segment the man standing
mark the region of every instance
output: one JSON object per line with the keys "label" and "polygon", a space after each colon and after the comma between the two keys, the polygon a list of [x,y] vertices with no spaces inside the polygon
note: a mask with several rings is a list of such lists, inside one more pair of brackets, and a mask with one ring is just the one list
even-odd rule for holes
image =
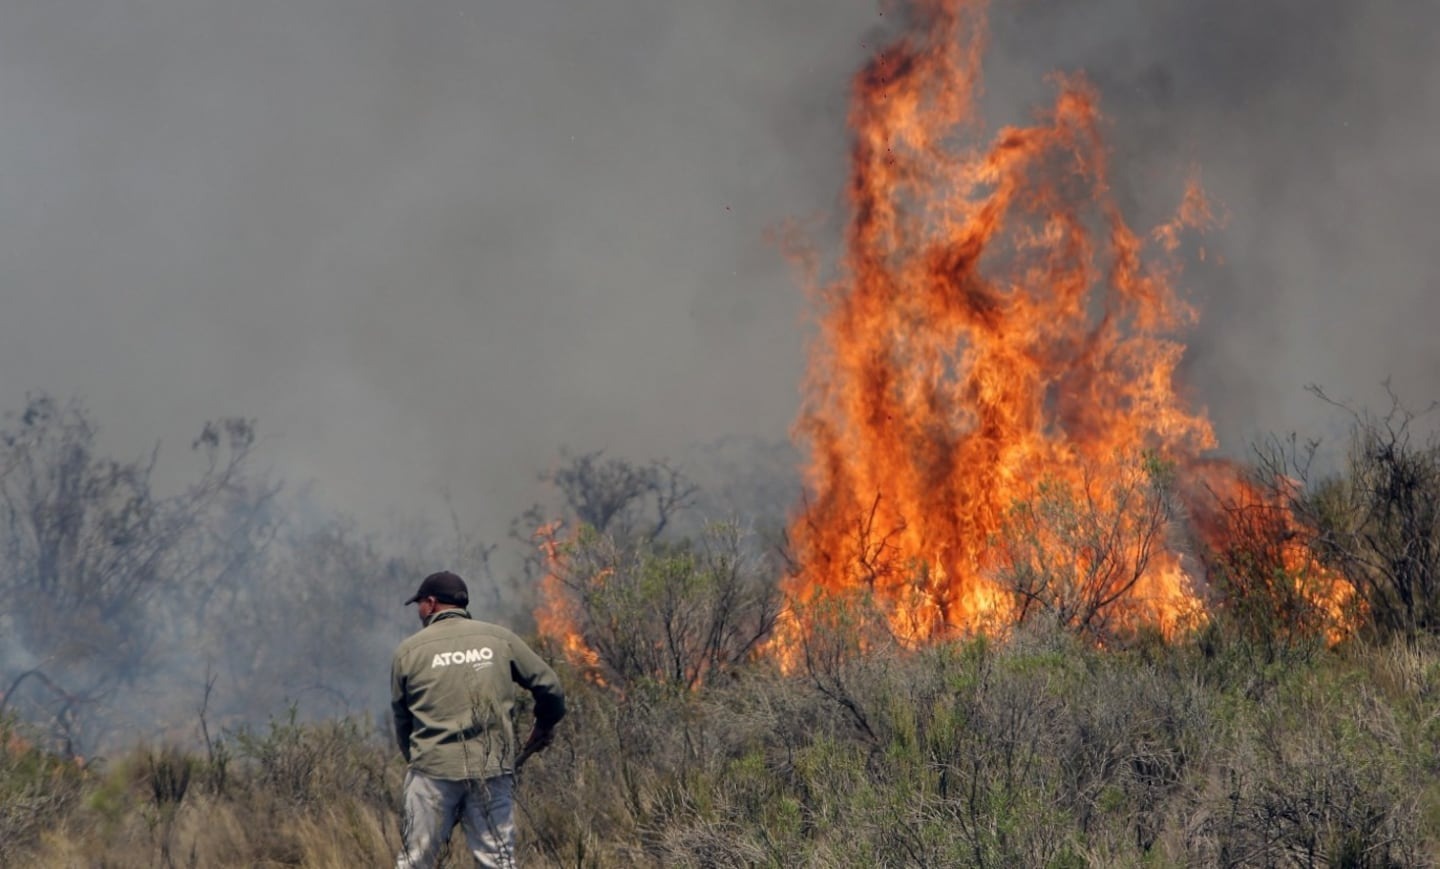
{"label": "man standing", "polygon": [[[399,645],[392,662],[392,707],[398,745],[409,765],[404,787],[403,847],[397,862],[399,869],[432,868],[456,821],[461,821],[478,866],[514,868],[513,790],[515,769],[525,757],[550,745],[555,724],[565,715],[564,694],[554,670],[510,630],[469,617],[467,584],[454,573],[444,571],[427,576],[406,604],[417,603],[422,628]],[[513,722],[516,684],[530,691],[535,701],[535,725],[523,749],[516,755]]]}

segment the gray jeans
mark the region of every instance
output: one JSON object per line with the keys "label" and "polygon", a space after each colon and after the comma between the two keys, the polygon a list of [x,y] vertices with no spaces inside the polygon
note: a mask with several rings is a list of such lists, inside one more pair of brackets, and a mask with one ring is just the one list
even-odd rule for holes
{"label": "gray jeans", "polygon": [[404,817],[402,823],[403,846],[397,861],[397,869],[429,869],[433,867],[456,822],[463,823],[469,848],[479,866],[497,869],[514,869],[513,775],[506,775],[480,780],[455,780],[435,779],[411,770],[406,775],[404,787]]}

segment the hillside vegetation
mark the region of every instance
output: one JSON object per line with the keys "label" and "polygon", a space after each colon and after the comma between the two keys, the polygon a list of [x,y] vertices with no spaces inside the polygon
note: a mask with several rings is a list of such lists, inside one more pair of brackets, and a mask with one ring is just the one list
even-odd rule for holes
{"label": "hillside vegetation", "polygon": [[[523,768],[518,794],[522,852],[527,866],[1425,866],[1440,857],[1440,654],[1433,644],[1289,648],[1275,655],[1211,632],[1184,643],[1145,642],[1124,650],[1101,651],[1062,633],[1027,633],[1000,645],[977,638],[907,652],[892,648],[830,657],[827,664],[789,676],[755,665],[689,691],[638,681],[621,691],[596,686],[568,670],[573,707],[555,747]],[[354,719],[300,724],[283,715],[264,728],[237,731],[198,751],[157,744],[82,763],[40,750],[10,725],[0,766],[0,863],[18,866],[380,866],[398,847],[398,800],[403,768],[386,735]],[[469,865],[456,851],[447,865]]]}
{"label": "hillside vegetation", "polygon": [[[385,675],[392,644],[411,627],[400,597],[437,560],[468,570],[479,615],[521,623],[522,606],[565,617],[534,639],[564,678],[572,708],[555,745],[522,769],[518,791],[521,855],[528,866],[1440,866],[1440,472],[1440,449],[1413,433],[1415,418],[1398,406],[1379,419],[1357,413],[1348,456],[1333,474],[1310,474],[1312,451],[1285,440],[1258,451],[1253,474],[1262,503],[1219,505],[1232,524],[1225,549],[1193,552],[1206,584],[1206,617],[1165,632],[1143,626],[1097,632],[1059,598],[1027,597],[1027,618],[1005,630],[898,639],[885,603],[865,598],[785,600],[783,536],[685,521],[685,509],[700,493],[667,464],[636,465],[587,453],[552,475],[564,524],[545,523],[542,509],[517,519],[515,536],[543,544],[505,585],[486,572],[492,550],[461,536],[399,557],[341,521],[294,523],[273,485],[246,469],[254,430],[239,420],[206,426],[195,445],[203,466],[195,485],[163,498],[148,486],[151,466],[98,457],[84,409],[39,398],[4,431],[4,563],[0,585],[8,600],[65,602],[0,613],[0,866],[385,866],[398,848],[402,764],[384,724]],[[1318,607],[1305,582],[1315,571],[1344,576],[1353,604],[1344,614]],[[1250,507],[1285,510],[1283,546],[1275,550],[1274,528]],[[1309,559],[1277,558],[1301,545]],[[445,865],[468,865],[454,846]]]}

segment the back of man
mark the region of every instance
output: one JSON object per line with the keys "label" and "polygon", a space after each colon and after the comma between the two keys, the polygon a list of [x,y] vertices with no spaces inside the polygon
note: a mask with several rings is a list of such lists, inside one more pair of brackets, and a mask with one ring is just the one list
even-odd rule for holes
{"label": "back of man", "polygon": [[550,710],[542,710],[539,705],[547,702],[563,710],[563,694],[554,671],[510,631],[497,625],[470,619],[462,608],[440,612],[426,628],[408,638],[397,650],[392,675],[392,695],[404,704],[397,711],[397,721],[409,717],[408,743],[400,746],[413,768],[434,778],[461,779],[486,778],[514,771],[515,749],[513,722],[516,684],[537,694],[537,719],[552,724],[560,717]]}
{"label": "back of man", "polygon": [[470,848],[480,866],[513,867],[512,790],[518,760],[514,739],[515,685],[528,689],[535,700],[535,726],[522,754],[541,750],[551,742],[553,727],[565,713],[564,694],[554,671],[512,632],[501,626],[471,619],[466,608],[469,593],[460,577],[443,571],[426,578],[408,603],[417,603],[423,628],[400,644],[392,663],[392,704],[397,742],[410,767],[405,784],[404,848],[396,864],[404,869],[433,866],[457,818],[463,822]]}

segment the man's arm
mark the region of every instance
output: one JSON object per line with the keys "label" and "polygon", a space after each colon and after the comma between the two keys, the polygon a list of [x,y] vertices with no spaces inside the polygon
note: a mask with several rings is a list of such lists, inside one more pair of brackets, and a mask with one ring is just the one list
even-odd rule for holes
{"label": "man's arm", "polygon": [[553,742],[555,725],[564,717],[566,711],[564,692],[559,680],[553,669],[547,664],[522,641],[515,636],[512,640],[512,680],[530,692],[535,702],[535,724],[516,761],[517,768],[531,755],[543,750]]}
{"label": "man's arm", "polygon": [[512,639],[512,680],[530,692],[535,702],[536,729],[551,730],[564,716],[566,712],[564,691],[554,670],[521,640],[517,637]]}
{"label": "man's arm", "polygon": [[393,661],[391,678],[392,688],[392,711],[396,739],[400,752],[408,764],[410,758],[410,738],[413,727],[413,717],[409,707],[404,677],[398,654]]}

